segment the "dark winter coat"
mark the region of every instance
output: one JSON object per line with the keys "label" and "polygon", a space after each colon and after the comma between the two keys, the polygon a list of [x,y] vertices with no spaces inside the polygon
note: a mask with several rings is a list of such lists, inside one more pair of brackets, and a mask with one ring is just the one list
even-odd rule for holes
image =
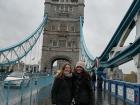
{"label": "dark winter coat", "polygon": [[78,73],[74,73],[73,76],[73,93],[74,99],[77,104],[75,105],[92,105],[93,101],[93,95],[91,83],[91,79],[89,75],[87,73],[83,73],[79,75]]}
{"label": "dark winter coat", "polygon": [[54,81],[53,88],[52,86],[51,94],[52,104],[61,105],[70,105],[72,100],[72,78],[66,77],[60,78],[62,77],[56,77]]}
{"label": "dark winter coat", "polygon": [[91,77],[92,81],[95,82],[96,82],[96,74],[94,72]]}
{"label": "dark winter coat", "polygon": [[103,80],[101,76],[98,76],[97,79],[97,88],[98,90],[102,90],[102,88]]}

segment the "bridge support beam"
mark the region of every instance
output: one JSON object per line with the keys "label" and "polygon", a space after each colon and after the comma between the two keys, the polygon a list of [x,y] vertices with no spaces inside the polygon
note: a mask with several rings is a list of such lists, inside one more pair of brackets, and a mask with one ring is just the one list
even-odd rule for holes
{"label": "bridge support beam", "polygon": [[[138,74],[137,72],[137,82],[140,83],[140,53],[138,54],[133,58],[137,69]],[[140,11],[137,15],[136,29],[136,40],[139,36],[140,38]]]}
{"label": "bridge support beam", "polygon": [[[108,68],[108,70],[106,74],[107,77],[111,80],[115,79],[116,80],[123,80],[123,73],[121,69],[120,70],[118,65],[117,67],[112,68]],[[118,46],[113,48],[109,55],[109,59],[110,59],[116,55],[114,54],[116,54],[122,50],[124,49],[124,47],[120,47],[120,45],[118,45]]]}

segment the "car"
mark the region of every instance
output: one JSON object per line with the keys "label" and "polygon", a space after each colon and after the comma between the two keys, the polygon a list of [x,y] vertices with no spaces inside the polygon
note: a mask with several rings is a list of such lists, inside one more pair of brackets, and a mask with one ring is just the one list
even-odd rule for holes
{"label": "car", "polygon": [[15,87],[28,86],[30,81],[30,79],[28,75],[24,75],[26,74],[22,72],[14,72],[12,73],[5,78],[4,83],[4,87]]}

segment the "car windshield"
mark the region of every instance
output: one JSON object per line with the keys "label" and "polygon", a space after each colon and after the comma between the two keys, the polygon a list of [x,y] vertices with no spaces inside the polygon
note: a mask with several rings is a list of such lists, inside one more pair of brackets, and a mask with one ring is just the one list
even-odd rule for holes
{"label": "car windshield", "polygon": [[17,77],[22,78],[23,77],[23,73],[21,72],[14,72],[10,74],[9,77]]}

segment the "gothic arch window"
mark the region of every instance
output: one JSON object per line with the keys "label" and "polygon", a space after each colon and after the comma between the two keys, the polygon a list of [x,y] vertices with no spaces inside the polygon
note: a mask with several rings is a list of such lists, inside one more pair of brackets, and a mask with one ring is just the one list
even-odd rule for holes
{"label": "gothic arch window", "polygon": [[57,6],[54,6],[54,11],[57,11]]}
{"label": "gothic arch window", "polygon": [[50,46],[52,46],[53,40],[50,40]]}
{"label": "gothic arch window", "polygon": [[71,2],[78,2],[78,0],[71,0]]}
{"label": "gothic arch window", "polygon": [[54,31],[55,31],[55,27],[56,26],[52,25],[51,30]]}
{"label": "gothic arch window", "polygon": [[67,47],[70,48],[72,47],[72,42],[70,41],[67,42]]}
{"label": "gothic arch window", "polygon": [[61,5],[60,8],[61,11],[64,10],[64,5]]}
{"label": "gothic arch window", "polygon": [[68,12],[68,5],[65,5],[65,12]]}
{"label": "gothic arch window", "polygon": [[64,2],[64,0],[59,0],[62,2]]}
{"label": "gothic arch window", "polygon": [[53,40],[52,42],[52,46],[55,47],[57,47],[58,46],[57,41],[58,40]]}
{"label": "gothic arch window", "polygon": [[66,47],[66,40],[59,40],[59,47]]}
{"label": "gothic arch window", "polygon": [[67,31],[67,25],[65,24],[60,24],[60,31]]}
{"label": "gothic arch window", "polygon": [[59,0],[51,0],[54,2],[59,2]]}
{"label": "gothic arch window", "polygon": [[69,6],[69,11],[73,11],[73,10],[72,6]]}
{"label": "gothic arch window", "polygon": [[72,47],[75,48],[76,48],[76,42],[74,41],[72,41]]}
{"label": "gothic arch window", "polygon": [[60,8],[60,6],[58,4],[56,7],[57,12]]}
{"label": "gothic arch window", "polygon": [[76,48],[76,43],[73,39],[72,41],[68,41],[67,43],[67,47],[70,48]]}
{"label": "gothic arch window", "polygon": [[71,26],[71,31],[74,32],[75,32],[75,27],[73,26]]}

